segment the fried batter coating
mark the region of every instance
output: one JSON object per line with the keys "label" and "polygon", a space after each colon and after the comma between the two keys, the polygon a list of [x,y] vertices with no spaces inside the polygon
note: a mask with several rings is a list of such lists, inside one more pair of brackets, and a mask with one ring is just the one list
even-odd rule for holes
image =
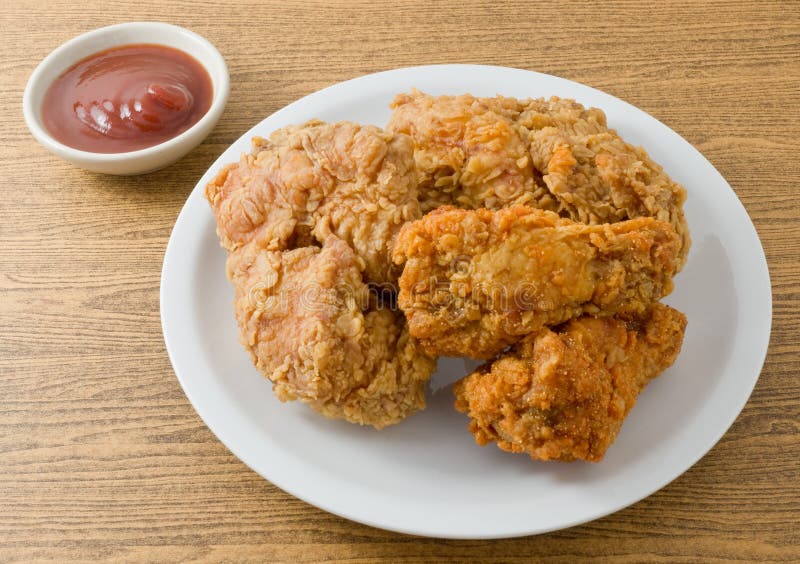
{"label": "fried batter coating", "polygon": [[682,207],[687,195],[684,188],[672,180],[644,149],[627,144],[615,130],[608,128],[604,112],[596,108],[586,108],[573,100],[554,97],[548,99],[478,98],[470,95],[454,96],[431,96],[412,89],[410,94],[399,94],[392,104],[393,111],[388,130],[410,134],[414,142],[423,212],[446,203],[469,209],[483,207],[493,209],[519,204],[556,211],[562,216],[588,224],[610,223],[640,217],[650,217],[671,223],[682,240],[677,268],[681,269],[689,250],[690,238]]}
{"label": "fried batter coating", "polygon": [[371,308],[368,288],[363,282],[358,260],[351,248],[335,236],[329,236],[322,248],[308,247],[287,251],[264,251],[256,240],[230,254],[227,263],[228,273],[236,291],[234,306],[242,343],[249,352],[257,368],[273,382],[273,391],[281,401],[301,400],[324,415],[378,428],[393,424],[425,406],[424,387],[435,368],[435,360],[423,354],[409,337],[402,315],[389,310]]}
{"label": "fried batter coating", "polygon": [[671,292],[680,242],[671,225],[648,217],[606,225],[586,225],[559,218],[556,214],[523,206],[516,206],[495,211],[481,209],[469,211],[447,207],[438,209],[403,227],[394,248],[394,261],[406,264],[399,282],[398,304],[408,319],[410,332],[429,354],[489,359],[525,335],[584,314],[608,316],[618,313],[643,313],[652,303]]}
{"label": "fried batter coating", "polygon": [[420,217],[411,142],[407,136],[388,134],[376,128],[345,122],[328,124],[313,120],[302,126],[283,128],[266,139],[254,138],[252,153],[243,155],[238,163],[226,166],[206,188],[222,245],[228,250],[228,275],[236,290],[234,307],[242,342],[259,370],[272,381],[275,394],[283,401],[300,399],[322,414],[381,429],[424,407],[424,385],[435,368],[435,360],[424,354],[409,336],[404,318],[371,299],[368,285],[394,284],[400,270],[390,263],[390,245],[403,222]]}
{"label": "fried batter coating", "polygon": [[652,217],[672,224],[681,239],[678,269],[682,268],[690,247],[690,236],[683,210],[686,194],[685,189],[671,179],[643,148],[631,145],[623,140],[615,130],[608,128],[604,112],[596,108],[586,108],[573,101],[554,97],[547,100],[532,100],[520,103],[525,106],[516,121],[529,132],[530,149],[533,165],[543,176],[544,183],[559,202],[559,212],[576,221],[591,224],[608,223],[640,217]]}
{"label": "fried batter coating", "polygon": [[397,95],[392,103],[393,113],[386,130],[410,135],[414,141],[415,148],[414,155],[418,172],[420,199],[423,211],[428,211],[442,205],[450,204],[469,209],[485,207],[495,209],[514,204],[527,204],[544,209],[556,209],[556,202],[544,186],[540,175],[532,168],[529,152],[528,131],[518,126],[513,117],[518,113],[517,100],[510,98],[479,98],[469,95],[435,97],[413,90],[408,94]]}
{"label": "fried batter coating", "polygon": [[226,166],[206,188],[206,194],[216,218],[220,238],[224,247],[231,252],[254,240],[262,249],[283,250],[324,242],[331,235],[337,236],[352,247],[363,267],[367,281],[375,283],[394,283],[398,274],[390,259],[390,245],[401,225],[420,216],[411,140],[407,136],[389,134],[373,126],[361,126],[350,122],[326,123],[314,120],[299,127],[290,127],[274,132],[269,139],[254,138],[252,153],[243,155],[238,163]]}
{"label": "fried batter coating", "polygon": [[510,352],[487,364],[455,384],[456,409],[471,417],[469,428],[479,445],[485,445],[494,440],[502,450],[528,454],[532,459],[569,461],[580,459],[595,462],[600,461],[616,438],[624,419],[634,405],[639,394],[649,381],[674,363],[681,348],[686,322],[684,314],[665,305],[657,304],[641,318],[626,321],[621,319],[581,317],[553,330],[543,329],[519,342]]}

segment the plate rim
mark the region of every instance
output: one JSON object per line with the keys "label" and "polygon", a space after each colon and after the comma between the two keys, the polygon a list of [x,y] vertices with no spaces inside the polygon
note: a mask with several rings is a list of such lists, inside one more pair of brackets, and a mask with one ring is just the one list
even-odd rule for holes
{"label": "plate rim", "polygon": [[[203,174],[187,198],[172,228],[163,258],[159,297],[160,317],[166,349],[176,376],[188,400],[209,430],[242,462],[264,479],[304,502],[344,518],[378,528],[408,534],[439,538],[484,540],[488,539],[517,537],[544,533],[571,527],[601,518],[630,506],[660,490],[685,473],[710,451],[726,433],[744,408],[760,376],[768,352],[772,323],[772,293],[768,264],[760,239],[751,218],[733,189],[712,163],[689,142],[673,130],[643,110],[617,97],[584,84],[556,76],[518,68],[489,65],[457,64],[441,64],[404,67],[364,75],[331,85],[301,98],[268,115],[248,130],[222,152]],[[175,261],[178,244],[176,235],[189,220],[194,199],[202,197],[205,181],[229,160],[224,156],[229,149],[251,135],[266,121],[293,110],[302,104],[312,103],[338,89],[345,89],[360,82],[367,82],[402,73],[449,72],[453,70],[476,72],[523,73],[533,78],[544,78],[563,82],[600,98],[610,98],[622,104],[627,111],[643,114],[692,150],[725,184],[738,207],[736,211],[746,219],[746,224],[742,226],[746,236],[753,236],[759,251],[754,258],[760,265],[759,274],[765,274],[757,282],[768,305],[761,342],[754,345],[754,369],[756,374],[741,400],[707,446],[703,446],[689,464],[665,482],[650,488],[645,488],[644,493],[606,510],[591,512],[580,518],[555,523],[551,526],[531,528],[520,525],[515,528],[502,527],[502,532],[496,531],[462,533],[444,530],[431,531],[412,526],[403,526],[391,521],[365,517],[324,500],[314,499],[282,478],[268,477],[258,469],[250,454],[242,449],[219,423],[211,425],[199,396],[195,394],[185,370],[178,369],[182,362],[177,355],[177,345],[171,337],[169,313],[165,306],[169,283],[169,267]]]}

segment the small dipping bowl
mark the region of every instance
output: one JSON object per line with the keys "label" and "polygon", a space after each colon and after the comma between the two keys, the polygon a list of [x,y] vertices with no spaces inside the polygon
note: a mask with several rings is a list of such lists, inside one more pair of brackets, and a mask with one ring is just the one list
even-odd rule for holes
{"label": "small dipping bowl", "polygon": [[[190,30],[170,24],[155,22],[131,22],[100,28],[81,35],[63,44],[48,55],[37,67],[28,80],[23,97],[23,114],[28,127],[36,140],[50,152],[86,170],[114,175],[131,175],[147,173],[172,164],[202,142],[219,120],[228,98],[230,85],[228,70],[222,55],[208,40]],[[108,49],[131,44],[157,44],[178,49],[192,56],[208,71],[213,87],[213,94],[209,110],[193,126],[176,136],[151,147],[123,153],[98,153],[75,149],[56,140],[44,126],[42,118],[42,105],[47,90],[58,77],[76,63],[89,56]]]}

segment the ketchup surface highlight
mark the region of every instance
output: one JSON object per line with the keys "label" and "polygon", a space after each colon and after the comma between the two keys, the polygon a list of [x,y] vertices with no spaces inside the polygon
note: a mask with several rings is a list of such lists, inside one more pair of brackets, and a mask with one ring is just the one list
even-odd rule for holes
{"label": "ketchup surface highlight", "polygon": [[180,50],[156,44],[132,44],[112,48],[94,54],[78,62],[57,78],[44,94],[42,117],[45,127],[56,140],[73,148],[98,153],[120,153],[151,147],[174,137],[187,130],[208,112],[213,96],[213,86],[207,70],[195,58]]}

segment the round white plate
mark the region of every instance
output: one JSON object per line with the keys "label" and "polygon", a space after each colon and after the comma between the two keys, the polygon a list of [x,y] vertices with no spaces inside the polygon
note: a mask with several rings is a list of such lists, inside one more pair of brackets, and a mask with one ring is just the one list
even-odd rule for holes
{"label": "round white plate", "polygon": [[[167,350],[185,393],[206,424],[233,453],[267,480],[309,503],[354,521],[401,532],[448,538],[496,538],[546,532],[586,522],[619,510],[653,493],[687,470],[720,439],[744,406],[758,378],[767,351],[771,322],[771,289],[764,253],[749,217],[727,182],[693,146],[648,114],[603,92],[560,78],[517,69],[469,65],[442,65],[400,69],[357,78],[309,95],[266,118],[235,142],[200,179],[176,222],[165,255],[161,286],[161,317]],[[219,245],[211,212],[203,196],[204,187],[224,163],[236,161],[249,147],[251,137],[314,118],[386,125],[392,97],[413,87],[434,94],[504,95],[517,97],[562,96],[605,110],[609,122],[628,142],[642,145],[689,194],[685,209],[694,242],[688,260],[666,302],[686,313],[689,321],[682,352],[676,364],[647,387],[602,463],[541,463],[488,446],[477,447],[467,429],[467,417],[454,411],[450,384],[471,369],[461,360],[443,359],[432,381],[428,409],[383,432],[323,418],[300,403],[281,404],[272,394],[270,383],[257,372],[239,343],[232,308],[233,291],[225,276],[224,252]]]}

